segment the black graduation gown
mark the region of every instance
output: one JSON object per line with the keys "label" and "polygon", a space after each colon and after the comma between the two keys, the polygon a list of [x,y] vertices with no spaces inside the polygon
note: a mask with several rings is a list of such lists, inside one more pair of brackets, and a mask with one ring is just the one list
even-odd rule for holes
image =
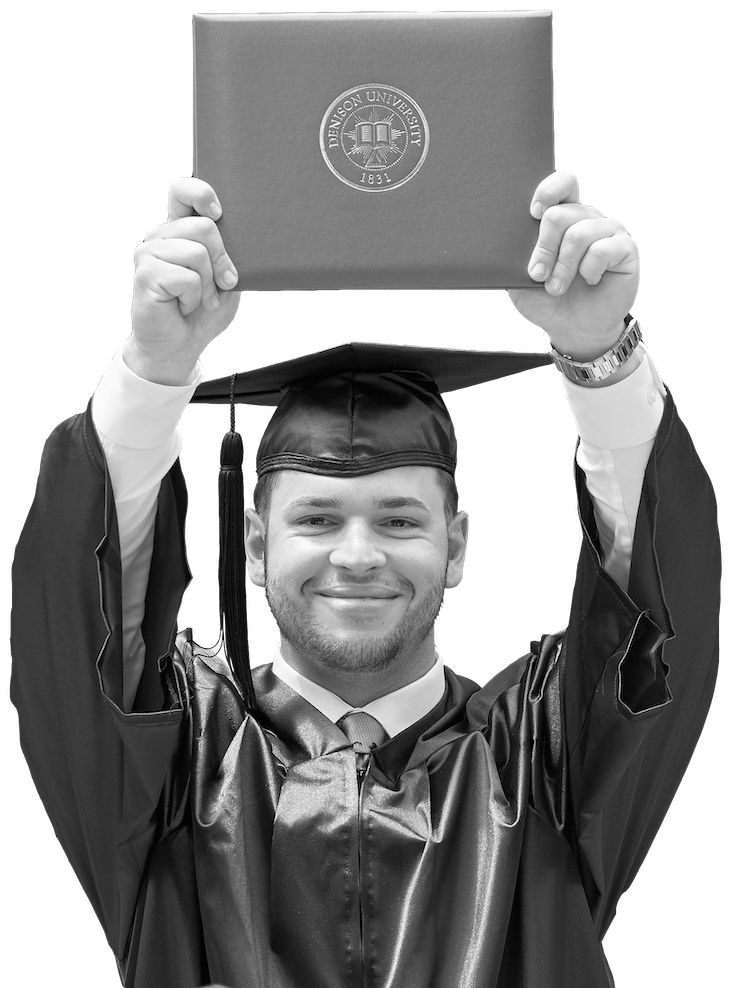
{"label": "black graduation gown", "polygon": [[236,988],[602,988],[613,983],[600,945],[620,895],[633,880],[677,788],[705,720],[716,675],[719,551],[712,489],[670,397],[646,475],[637,524],[629,592],[625,594],[600,566],[591,502],[577,470],[579,504],[584,534],[568,630],[545,638],[483,688],[448,671],[445,698],[422,721],[378,748],[359,787],[353,753],[341,731],[264,667],[254,671],[260,714],[248,718],[220,659],[197,649],[186,632],[174,647],[176,611],[189,576],[182,540],[186,490],[177,464],[162,485],[143,634],[149,658],[133,713],[121,712],[121,605],[118,537],[111,488],[88,412],[59,426],[45,449],[37,495],[19,543],[14,568],[12,697],[19,711],[23,750],[57,834],[99,917],[127,985],[136,988],[190,988],[213,981]]}

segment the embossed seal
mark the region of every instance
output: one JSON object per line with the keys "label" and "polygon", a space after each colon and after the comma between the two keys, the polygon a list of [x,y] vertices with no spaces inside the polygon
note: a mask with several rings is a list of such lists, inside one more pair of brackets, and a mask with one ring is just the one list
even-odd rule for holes
{"label": "embossed seal", "polygon": [[400,187],[416,175],[425,160],[429,145],[429,128],[421,107],[406,93],[390,85],[370,83],[347,90],[337,97],[324,114],[320,128],[320,147],[326,164],[338,179],[354,189],[367,192],[385,192]]}

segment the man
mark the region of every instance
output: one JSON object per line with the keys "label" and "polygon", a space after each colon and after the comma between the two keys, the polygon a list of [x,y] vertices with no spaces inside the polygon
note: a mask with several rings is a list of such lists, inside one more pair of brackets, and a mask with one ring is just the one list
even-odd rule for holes
{"label": "man", "polygon": [[[254,673],[255,698],[246,705],[222,662],[181,638],[175,660],[168,657],[177,607],[187,576],[180,540],[184,495],[163,407],[191,397],[199,354],[232,321],[238,299],[221,293],[231,264],[213,221],[222,214],[212,189],[190,179],[172,185],[170,221],[150,235],[138,254],[133,330],[118,366],[93,402],[100,447],[88,416],[63,425],[48,448],[37,500],[19,546],[16,569],[14,697],[21,711],[26,753],[56,829],[98,912],[128,985],[435,985],[604,985],[612,983],[599,943],[664,814],[701,729],[714,683],[718,555],[712,491],[671,402],[630,332],[638,275],[637,251],[620,224],[579,203],[574,177],[560,172],[540,184],[529,209],[542,223],[529,271],[546,289],[512,293],[519,310],[547,331],[565,374],[577,373],[624,341],[599,380],[574,387],[611,416],[629,418],[616,449],[581,438],[579,493],[585,535],[569,628],[564,636],[548,636],[483,689],[444,670],[433,650],[433,623],[443,591],[461,580],[467,533],[466,516],[444,497],[454,447],[447,427],[424,426],[425,445],[412,463],[413,435],[394,445],[395,412],[364,467],[326,466],[320,428],[302,435],[299,397],[282,430],[295,432],[295,446],[281,445],[281,417],[267,432],[258,465],[267,485],[246,518],[250,575],[267,593],[283,635],[277,663]],[[156,403],[144,441],[123,442],[135,410],[127,407],[116,422],[108,392],[126,388]],[[595,439],[617,425],[598,416]],[[422,404],[442,415],[438,394]],[[330,378],[317,378],[330,405]]]}

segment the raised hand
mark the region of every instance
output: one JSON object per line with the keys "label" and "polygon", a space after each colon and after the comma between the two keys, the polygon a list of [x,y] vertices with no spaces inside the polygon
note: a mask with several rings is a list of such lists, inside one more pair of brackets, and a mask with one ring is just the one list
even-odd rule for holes
{"label": "raised hand", "polygon": [[167,222],[149,231],[135,253],[135,277],[132,316],[133,333],[125,345],[123,353],[126,364],[140,376],[157,383],[175,385],[186,383],[200,355],[208,344],[228,327],[238,307],[239,294],[219,290],[233,287],[237,281],[237,273],[227,253],[215,221],[222,215],[222,208],[214,191],[208,184],[193,178],[181,178],[171,184]]}
{"label": "raised hand", "polygon": [[535,281],[544,284],[544,290],[527,289],[510,291],[510,297],[521,314],[546,331],[556,349],[579,360],[590,360],[608,350],[622,335],[624,320],[635,300],[639,279],[638,249],[622,224],[617,220],[606,217],[595,208],[580,203],[577,178],[569,171],[557,171],[542,181],[535,191],[529,208],[533,217],[541,219],[538,239],[528,265],[528,272]]}

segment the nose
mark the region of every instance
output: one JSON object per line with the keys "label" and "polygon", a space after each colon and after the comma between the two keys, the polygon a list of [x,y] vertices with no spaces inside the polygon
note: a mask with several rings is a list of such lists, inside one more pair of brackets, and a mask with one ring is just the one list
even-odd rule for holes
{"label": "nose", "polygon": [[330,555],[330,561],[333,566],[345,569],[357,575],[364,575],[369,571],[385,565],[386,559],[385,554],[378,544],[378,538],[376,534],[367,523],[361,520],[353,520],[340,531],[337,543]]}

